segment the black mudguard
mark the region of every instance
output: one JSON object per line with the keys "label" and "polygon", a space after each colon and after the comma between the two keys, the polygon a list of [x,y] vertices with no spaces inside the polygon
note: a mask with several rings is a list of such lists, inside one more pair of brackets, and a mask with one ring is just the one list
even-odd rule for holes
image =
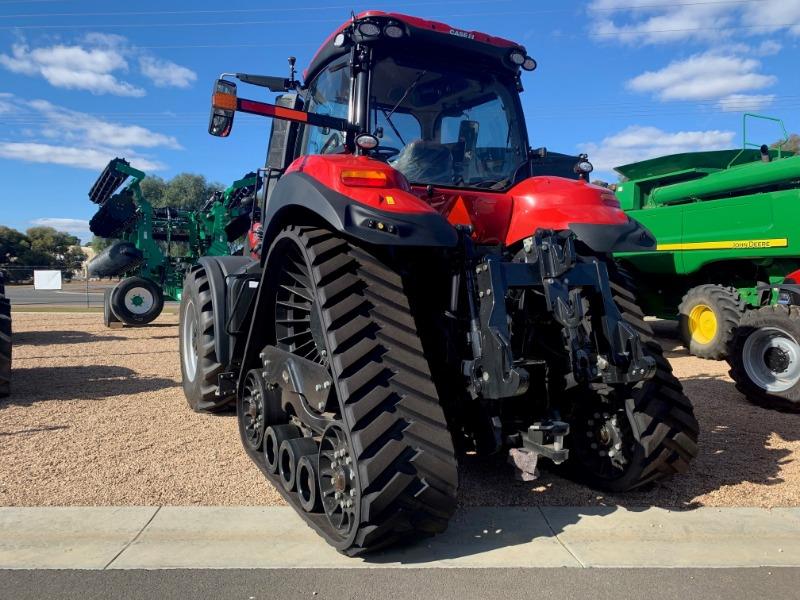
{"label": "black mudguard", "polygon": [[[265,236],[265,247],[286,223],[285,216],[294,208],[301,208],[315,214],[326,222],[332,229],[352,238],[375,245],[437,247],[454,247],[458,241],[457,231],[447,220],[437,213],[412,214],[378,210],[362,204],[329,188],[309,175],[297,172],[292,172],[281,177],[270,196],[263,222],[269,224]],[[392,227],[394,233],[368,226],[368,221],[379,222]]]}
{"label": "black mudguard", "polygon": [[625,223],[617,225],[609,224],[575,223],[569,225],[569,229],[574,233],[579,240],[591,248],[594,252],[604,253],[656,251],[656,240],[652,233],[637,221],[630,219]]}
{"label": "black mudguard", "polygon": [[245,272],[248,266],[257,265],[257,261],[249,257],[237,256],[215,256],[213,257],[203,257],[198,260],[198,264],[203,267],[207,275],[213,300],[212,304],[214,321],[215,341],[215,349],[218,360],[226,366],[224,370],[228,370],[231,360],[233,345],[227,327],[230,315],[228,287],[231,277]]}

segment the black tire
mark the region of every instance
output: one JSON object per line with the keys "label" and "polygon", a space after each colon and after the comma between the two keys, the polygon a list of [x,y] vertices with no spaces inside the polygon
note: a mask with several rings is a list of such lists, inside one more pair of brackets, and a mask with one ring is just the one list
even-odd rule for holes
{"label": "black tire", "polygon": [[113,288],[106,288],[104,291],[103,318],[106,327],[110,327],[112,323],[117,323],[121,321],[114,313],[111,306],[111,297],[113,292]]}
{"label": "black tire", "polygon": [[615,301],[624,319],[639,335],[645,353],[656,360],[656,373],[652,378],[632,385],[620,386],[593,385],[596,402],[590,402],[584,387],[573,392],[572,404],[576,409],[571,419],[571,431],[567,439],[571,453],[565,467],[571,477],[594,488],[611,492],[625,492],[685,472],[698,451],[699,427],[690,401],[684,393],[680,382],[673,374],[671,368],[636,302],[632,281],[623,271],[610,266],[611,286]]}
{"label": "black tire", "polygon": [[151,280],[138,277],[129,277],[117,284],[111,293],[110,306],[113,313],[119,320],[128,325],[146,325],[158,317],[162,313],[164,301],[162,288]]}
{"label": "black tire", "polygon": [[[267,260],[267,273],[273,273],[269,286],[273,309],[279,304],[280,273],[294,271],[310,292],[306,312],[311,322],[309,331],[315,329],[313,311],[318,311],[318,326],[314,337],[316,349],[295,338],[295,348],[284,341],[284,348],[327,365],[331,373],[337,400],[326,408],[334,414],[323,438],[320,453],[319,478],[323,503],[330,507],[331,461],[349,465],[350,487],[344,496],[350,504],[351,526],[343,528],[325,508],[330,527],[324,533],[329,542],[345,554],[353,555],[390,544],[401,538],[416,538],[444,531],[456,505],[457,467],[450,433],[423,352],[401,277],[379,259],[328,231],[310,228],[290,227],[281,232],[272,243]],[[342,453],[336,458],[326,450],[326,440]]]}
{"label": "black tire", "polygon": [[5,296],[5,288],[2,275],[0,273],[0,397],[7,397],[10,393],[10,386],[12,362],[12,327],[10,302]]}
{"label": "black tire", "polygon": [[741,321],[728,360],[730,367],[729,373],[739,391],[751,402],[762,407],[787,412],[800,413],[800,306],[773,305],[747,312]]}
{"label": "black tire", "polygon": [[237,396],[218,397],[218,376],[224,368],[217,358],[215,346],[215,331],[213,315],[213,298],[207,276],[204,269],[198,266],[192,269],[185,278],[180,308],[179,325],[179,343],[182,383],[184,394],[191,409],[196,412],[215,412],[225,409]]}
{"label": "black tire", "polygon": [[[736,289],[715,284],[705,284],[690,289],[684,296],[679,306],[679,326],[681,337],[687,349],[692,355],[702,358],[720,361],[726,357],[736,329],[746,309],[746,304],[740,297]],[[706,306],[709,317],[713,316],[715,324],[713,335],[704,336],[697,328],[697,317],[693,316],[693,311],[703,311]]]}

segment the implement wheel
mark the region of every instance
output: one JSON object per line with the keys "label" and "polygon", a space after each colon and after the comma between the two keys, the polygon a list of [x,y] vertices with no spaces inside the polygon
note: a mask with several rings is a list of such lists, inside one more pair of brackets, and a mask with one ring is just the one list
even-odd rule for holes
{"label": "implement wheel", "polygon": [[742,318],[734,340],[732,354],[727,358],[731,368],[729,373],[739,391],[755,404],[767,408],[788,412],[800,412],[800,307],[776,305],[750,311]]}
{"label": "implement wheel", "polygon": [[691,288],[683,298],[679,308],[679,320],[681,336],[690,353],[701,358],[720,360],[725,358],[740,320],[745,311],[745,305],[735,288],[712,284],[708,284]]}
{"label": "implement wheel", "polygon": [[179,329],[179,343],[183,390],[190,407],[196,412],[215,412],[224,408],[237,397],[218,397],[218,375],[224,368],[216,356],[215,343],[215,331],[213,315],[213,300],[208,279],[204,269],[198,266],[192,269],[185,278],[180,308]]}
{"label": "implement wheel", "polygon": [[[274,344],[279,348],[324,366],[330,375],[331,391],[326,405],[311,407],[312,412],[326,423],[323,431],[318,424],[301,423],[320,448],[310,464],[299,469],[302,485],[294,492],[284,492],[287,499],[302,515],[323,508],[310,523],[335,547],[349,556],[380,547],[404,537],[413,539],[443,531],[456,506],[457,468],[451,437],[425,357],[401,278],[392,268],[366,251],[356,248],[332,232],[308,227],[288,227],[274,239],[267,258],[265,290],[268,314],[275,324]],[[309,474],[317,475],[317,486],[309,484]]]}
{"label": "implement wheel", "polygon": [[129,277],[117,284],[111,293],[110,306],[114,315],[125,324],[134,325],[144,325],[150,323],[160,315],[163,309],[163,292],[160,286],[148,279],[137,277]]}
{"label": "implement wheel", "polygon": [[602,384],[579,386],[568,393],[572,414],[570,420],[571,430],[567,439],[571,454],[564,466],[571,477],[594,488],[612,492],[623,492],[685,472],[697,452],[699,429],[690,400],[686,396],[678,379],[672,374],[672,370],[635,300],[632,283],[627,274],[610,265],[609,271],[614,299],[626,323],[638,333],[645,353],[656,360],[656,373],[651,379],[627,385],[610,386]]}
{"label": "implement wheel", "polygon": [[120,320],[114,313],[111,306],[111,297],[113,292],[113,288],[108,288],[104,290],[103,318],[105,327],[110,327],[114,323],[120,322]]}

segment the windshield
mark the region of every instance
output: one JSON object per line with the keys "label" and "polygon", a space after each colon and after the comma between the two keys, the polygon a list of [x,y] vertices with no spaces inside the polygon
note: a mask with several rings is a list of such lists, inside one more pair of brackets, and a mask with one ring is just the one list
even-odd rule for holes
{"label": "windshield", "polygon": [[383,58],[375,63],[371,84],[370,127],[380,139],[380,146],[377,153],[405,175],[412,184],[497,189],[508,187],[520,165],[527,160],[526,143],[522,120],[512,82],[504,83],[491,73],[481,72],[466,73],[429,63]]}

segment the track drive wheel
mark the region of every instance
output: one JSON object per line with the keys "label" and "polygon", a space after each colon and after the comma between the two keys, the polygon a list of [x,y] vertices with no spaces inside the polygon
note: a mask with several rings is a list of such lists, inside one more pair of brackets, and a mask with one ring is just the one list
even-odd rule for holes
{"label": "track drive wheel", "polygon": [[2,275],[0,275],[0,397],[4,397],[10,395],[10,385],[12,361],[12,331],[10,301],[5,297],[5,290]]}
{"label": "track drive wheel", "polygon": [[[457,468],[452,442],[400,276],[377,258],[328,231],[307,227],[288,227],[276,237],[268,253],[266,272],[270,275],[266,290],[275,323],[275,344],[281,349],[326,366],[333,382],[327,405],[312,407],[328,424],[314,435],[320,444],[317,457],[299,470],[299,493],[288,497],[300,512],[323,508],[314,527],[335,547],[350,556],[404,539],[443,532],[456,506]],[[318,488],[308,490],[308,475],[316,471]]]}
{"label": "track drive wheel", "polygon": [[127,325],[144,325],[150,323],[160,315],[163,309],[163,292],[160,286],[148,279],[137,277],[130,277],[123,280],[114,287],[110,297],[110,304],[111,310],[116,317]]}
{"label": "track drive wheel", "polygon": [[639,335],[645,352],[656,360],[656,373],[651,379],[631,385],[611,386],[593,383],[589,391],[583,386],[573,389],[570,405],[574,408],[570,419],[571,431],[567,438],[570,449],[569,459],[564,466],[571,477],[598,489],[613,492],[623,492],[685,472],[698,450],[699,429],[690,400],[686,396],[678,379],[673,375],[672,370],[635,300],[632,282],[626,273],[609,264],[609,271],[614,299],[624,319]]}
{"label": "track drive wheel", "polygon": [[701,358],[720,360],[725,358],[739,322],[746,308],[736,289],[715,284],[705,284],[690,289],[683,298],[679,306],[679,323],[681,335],[685,345],[691,354]]}
{"label": "track drive wheel", "polygon": [[192,269],[185,278],[180,308],[179,329],[179,344],[183,391],[190,407],[196,412],[215,412],[223,409],[236,397],[217,397],[218,377],[224,366],[217,359],[215,345],[215,331],[213,315],[213,300],[208,279],[204,269],[198,266]]}
{"label": "track drive wheel", "polygon": [[800,306],[773,305],[747,312],[741,321],[728,360],[731,368],[729,373],[739,391],[755,404],[767,408],[788,412],[800,412]]}

